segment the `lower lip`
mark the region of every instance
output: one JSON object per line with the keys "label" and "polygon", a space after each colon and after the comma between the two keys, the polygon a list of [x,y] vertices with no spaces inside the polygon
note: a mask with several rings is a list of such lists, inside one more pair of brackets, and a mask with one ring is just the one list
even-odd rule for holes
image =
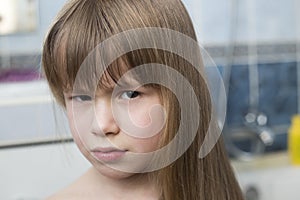
{"label": "lower lip", "polygon": [[92,153],[94,157],[101,161],[105,162],[109,162],[116,161],[120,159],[125,155],[126,151],[113,151],[111,152],[94,152]]}

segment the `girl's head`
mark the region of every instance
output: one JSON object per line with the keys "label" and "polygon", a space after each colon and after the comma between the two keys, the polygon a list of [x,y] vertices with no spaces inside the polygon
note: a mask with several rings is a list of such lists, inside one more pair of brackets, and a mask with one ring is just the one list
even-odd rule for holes
{"label": "girl's head", "polygon": [[[176,31],[196,40],[194,29],[187,13],[181,2],[177,0],[159,1],[142,1],[132,0],[126,1],[78,0],[71,1],[64,7],[50,31],[45,43],[43,55],[43,64],[45,73],[53,93],[60,104],[67,107],[67,111],[73,111],[74,106],[67,106],[72,93],[77,94],[88,94],[92,98],[96,96],[96,91],[113,89],[123,74],[132,69],[142,65],[152,65],[159,64],[173,68],[189,80],[195,91],[199,94],[199,100],[202,106],[204,116],[200,116],[203,122],[208,121],[210,116],[208,93],[204,81],[193,65],[179,55],[159,48],[133,48],[138,41],[146,41],[153,47],[165,42],[165,46],[170,46],[172,42],[178,43],[180,41],[168,41],[163,34],[158,32],[154,33],[150,28],[164,28]],[[176,134],[180,120],[179,107],[177,99],[170,89],[161,85],[153,83],[146,83],[146,88],[155,91],[159,97],[159,103],[163,105],[166,116],[166,122],[164,138],[159,136],[160,146],[167,144]],[[169,84],[176,84],[178,92],[188,96],[186,88],[182,88],[182,83],[170,74],[162,74],[150,66],[145,66],[143,70],[132,72],[131,76],[139,83],[150,77],[163,80]],[[118,34],[133,30],[138,34],[141,28],[145,29],[144,34],[135,39],[125,34],[126,39],[115,40],[104,47],[98,46]],[[191,51],[192,47],[186,48],[182,47],[182,55],[192,54],[201,61],[199,52]],[[109,59],[118,52],[126,52],[110,62],[106,65]],[[156,119],[158,115],[152,116],[152,120]],[[205,131],[208,127],[202,127],[201,130]],[[150,106],[147,110],[147,116],[150,110]],[[137,105],[131,100],[136,109]],[[101,48],[105,51],[99,52]],[[190,113],[196,111],[191,109]]]}
{"label": "girl's head", "polygon": [[[44,45],[42,58],[44,71],[52,92],[58,103],[66,108],[73,136],[75,141],[82,152],[100,172],[108,176],[117,177],[127,177],[133,174],[119,173],[100,164],[99,159],[113,166],[118,164],[116,160],[128,151],[135,153],[148,153],[165,146],[175,137],[182,120],[180,100],[168,87],[149,82],[141,87],[136,87],[135,83],[145,83],[144,79],[163,80],[170,85],[175,85],[182,98],[190,98],[190,92],[195,93],[198,106],[196,111],[192,105],[187,105],[188,113],[199,113],[199,118],[193,119],[193,114],[187,116],[189,123],[199,125],[195,137],[193,141],[176,140],[175,148],[168,148],[165,154],[157,158],[147,159],[147,163],[164,161],[168,163],[170,155],[178,155],[178,159],[162,169],[155,172],[156,181],[162,184],[161,197],[167,199],[199,199],[202,195],[212,200],[215,196],[221,199],[230,193],[221,187],[223,183],[236,185],[219,142],[212,154],[203,159],[198,159],[198,152],[209,126],[211,115],[211,105],[208,89],[204,79],[191,63],[186,60],[182,55],[193,57],[198,61],[199,66],[202,70],[200,51],[182,44],[181,55],[163,49],[155,48],[131,48],[137,42],[146,41],[152,43],[151,47],[160,46],[161,42],[168,46],[181,41],[173,39],[167,40],[168,35],[153,35],[149,28],[153,27],[173,30],[196,40],[194,29],[188,14],[180,0],[71,0],[63,8],[49,32]],[[116,113],[122,112],[122,106],[126,108],[128,118],[137,126],[143,128],[155,121],[163,124],[151,137],[136,137],[135,133],[128,133],[120,128],[123,122],[115,119],[113,113],[114,106],[119,108]],[[94,48],[118,34],[135,29],[146,29],[145,35],[137,35],[137,39],[118,40],[108,45],[104,52]],[[161,66],[168,66],[183,76],[192,87],[192,91],[187,90],[179,80],[168,74],[160,74],[155,68],[149,67],[155,63]],[[144,64],[143,71],[134,71],[124,83],[125,88],[118,82],[126,72],[131,71]],[[190,137],[194,137],[189,125],[185,125],[184,133]],[[154,106],[163,107],[164,112],[149,113]],[[146,167],[143,163],[134,165],[139,173]],[[181,146],[188,143],[189,147],[185,152],[181,152]],[[230,178],[221,181],[224,171],[228,173]],[[106,137],[114,147],[105,148],[109,144],[103,142]],[[121,53],[117,58],[109,61],[117,52]],[[224,161],[221,172],[216,169],[222,167],[218,163]],[[120,89],[118,94],[113,92],[116,87]],[[218,188],[218,195],[213,192],[213,188]],[[108,156],[106,151],[116,151]],[[131,163],[130,157],[123,162]],[[125,49],[132,49],[122,54]],[[85,68],[81,71],[83,64]]]}

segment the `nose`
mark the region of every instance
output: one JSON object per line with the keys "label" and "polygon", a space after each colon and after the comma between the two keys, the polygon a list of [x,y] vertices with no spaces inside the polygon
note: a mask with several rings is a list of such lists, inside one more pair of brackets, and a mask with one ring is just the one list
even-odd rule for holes
{"label": "nose", "polygon": [[120,130],[114,119],[111,107],[111,103],[110,100],[106,99],[100,99],[102,100],[98,100],[95,102],[94,111],[94,115],[92,125],[92,130],[91,132],[96,135],[103,136],[113,135],[118,134]]}

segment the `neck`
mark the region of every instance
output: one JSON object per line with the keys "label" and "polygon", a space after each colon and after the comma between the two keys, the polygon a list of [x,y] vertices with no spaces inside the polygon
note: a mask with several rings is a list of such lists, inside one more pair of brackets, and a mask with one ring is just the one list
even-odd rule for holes
{"label": "neck", "polygon": [[[96,168],[92,167],[87,173],[87,179],[89,179],[94,188],[101,193],[101,195],[105,194],[108,196],[115,196],[116,199],[136,199],[139,195],[143,200],[145,197],[149,197],[149,199],[158,199],[158,193],[157,186],[154,182],[150,177],[150,174],[135,174],[123,177],[116,177],[118,178],[113,177],[105,176],[98,172]],[[124,197],[127,196],[129,197]]]}

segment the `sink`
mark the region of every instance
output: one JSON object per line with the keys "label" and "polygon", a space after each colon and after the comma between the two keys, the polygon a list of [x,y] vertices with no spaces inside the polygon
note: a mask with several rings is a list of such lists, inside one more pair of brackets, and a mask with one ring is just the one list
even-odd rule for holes
{"label": "sink", "polygon": [[285,199],[292,200],[300,200],[300,192],[299,188],[300,184],[300,166],[291,166],[287,152],[282,153],[276,153],[256,158],[251,161],[247,162],[237,161],[232,161],[233,168],[235,169],[238,180],[246,197],[246,200],[281,200]]}

